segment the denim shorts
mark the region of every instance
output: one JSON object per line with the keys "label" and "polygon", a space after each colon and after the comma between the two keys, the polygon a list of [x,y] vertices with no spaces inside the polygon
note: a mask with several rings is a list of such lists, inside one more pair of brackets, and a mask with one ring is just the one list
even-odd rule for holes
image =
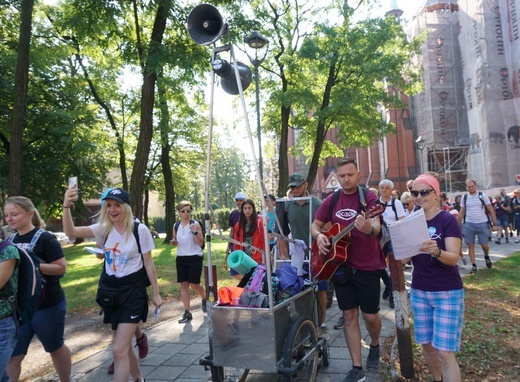
{"label": "denim shorts", "polygon": [[60,349],[64,344],[64,335],[66,308],[66,300],[64,299],[58,304],[52,307],[35,311],[33,319],[29,322],[19,327],[19,334],[17,343],[12,356],[21,355],[26,355],[31,341],[35,333],[42,344],[46,352],[51,353]]}
{"label": "denim shorts", "polygon": [[410,292],[410,299],[414,315],[414,333],[416,342],[423,345],[430,344],[436,349],[441,351],[454,352],[460,351],[460,347],[462,331],[464,310],[464,289],[432,292],[419,290],[412,288]]}
{"label": "denim shorts", "polygon": [[504,215],[500,216],[497,216],[497,225],[503,227],[503,228],[507,228],[509,226],[510,222],[510,216],[508,215]]}
{"label": "denim shorts", "polygon": [[17,338],[16,337],[16,328],[15,323],[12,317],[6,317],[1,319],[0,320],[0,377],[2,377],[3,373],[15,347]]}
{"label": "denim shorts", "polygon": [[478,237],[478,244],[485,245],[489,243],[489,238],[491,235],[491,230],[489,225],[487,222],[481,223],[471,223],[465,222],[462,228],[463,232],[464,242],[467,244],[475,244],[475,237]]}

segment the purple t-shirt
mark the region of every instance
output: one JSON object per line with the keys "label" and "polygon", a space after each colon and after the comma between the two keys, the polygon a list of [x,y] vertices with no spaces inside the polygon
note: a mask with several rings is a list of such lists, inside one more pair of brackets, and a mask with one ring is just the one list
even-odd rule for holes
{"label": "purple t-shirt", "polygon": [[[441,291],[462,289],[463,285],[457,265],[453,266],[449,266],[434,258],[429,254],[419,254],[412,258],[413,267],[412,282],[412,288],[418,289],[424,291]],[[448,212],[444,211],[440,211],[433,219],[427,221],[430,238],[436,241],[439,248],[446,250],[444,239],[450,237],[462,238],[461,229],[455,217]]]}
{"label": "purple t-shirt", "polygon": [[[370,237],[354,228],[350,233],[350,244],[347,249],[347,260],[346,265],[350,266],[356,269],[367,271],[375,271],[386,268],[385,262],[377,234]],[[355,221],[359,205],[359,193],[357,190],[354,194],[348,195],[341,191],[337,203],[333,208],[332,220],[329,215],[333,194],[329,195],[320,206],[315,215],[315,219],[325,223],[331,221],[333,224],[338,223],[343,226],[347,226]],[[366,196],[367,212],[372,207],[376,205],[377,197],[374,193],[368,192]]]}

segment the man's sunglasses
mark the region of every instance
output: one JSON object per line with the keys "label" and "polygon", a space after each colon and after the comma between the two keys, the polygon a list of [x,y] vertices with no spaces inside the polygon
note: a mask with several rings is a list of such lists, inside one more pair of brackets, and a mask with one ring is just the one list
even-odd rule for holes
{"label": "man's sunglasses", "polygon": [[414,190],[410,191],[411,195],[415,198],[416,198],[420,195],[419,194],[423,197],[427,197],[433,191],[435,190],[431,189],[425,189],[423,190]]}
{"label": "man's sunglasses", "polygon": [[180,213],[189,213],[192,211],[190,210],[180,210]]}

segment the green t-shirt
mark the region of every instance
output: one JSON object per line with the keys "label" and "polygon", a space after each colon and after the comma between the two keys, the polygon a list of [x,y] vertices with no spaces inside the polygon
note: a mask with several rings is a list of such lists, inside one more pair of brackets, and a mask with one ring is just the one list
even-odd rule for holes
{"label": "green t-shirt", "polygon": [[314,216],[318,208],[322,203],[322,201],[316,197],[312,196],[312,214],[310,210],[310,202],[306,201],[301,205],[296,202],[287,202],[285,208],[287,215],[287,219],[290,226],[292,237],[294,239],[298,239],[303,240],[309,247],[309,238],[310,226],[314,218]]}
{"label": "green t-shirt", "polygon": [[[16,296],[18,289],[18,266],[20,259],[19,255],[18,250],[15,246],[9,245],[0,252],[0,263],[12,259],[17,259],[17,264],[14,271],[9,280],[13,288],[13,292]],[[11,305],[1,290],[0,293],[0,317],[5,317],[11,315],[12,313]]]}

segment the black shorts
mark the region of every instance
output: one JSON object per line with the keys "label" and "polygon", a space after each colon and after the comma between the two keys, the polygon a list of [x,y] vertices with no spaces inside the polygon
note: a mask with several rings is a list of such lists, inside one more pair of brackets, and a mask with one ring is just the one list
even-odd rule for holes
{"label": "black shorts", "polygon": [[177,280],[178,283],[187,282],[194,284],[200,284],[202,271],[203,267],[203,257],[198,255],[194,255],[190,256],[176,256]]}
{"label": "black shorts", "polygon": [[112,330],[116,330],[119,323],[138,323],[142,320],[145,323],[148,315],[148,296],[145,287],[135,287],[124,301],[110,306],[103,305],[104,316],[103,323],[111,323]]}
{"label": "black shorts", "polygon": [[380,278],[379,271],[370,271],[352,270],[346,282],[342,284],[333,278],[338,304],[340,310],[348,310],[359,307],[363,313],[371,314],[379,312],[380,308]]}

